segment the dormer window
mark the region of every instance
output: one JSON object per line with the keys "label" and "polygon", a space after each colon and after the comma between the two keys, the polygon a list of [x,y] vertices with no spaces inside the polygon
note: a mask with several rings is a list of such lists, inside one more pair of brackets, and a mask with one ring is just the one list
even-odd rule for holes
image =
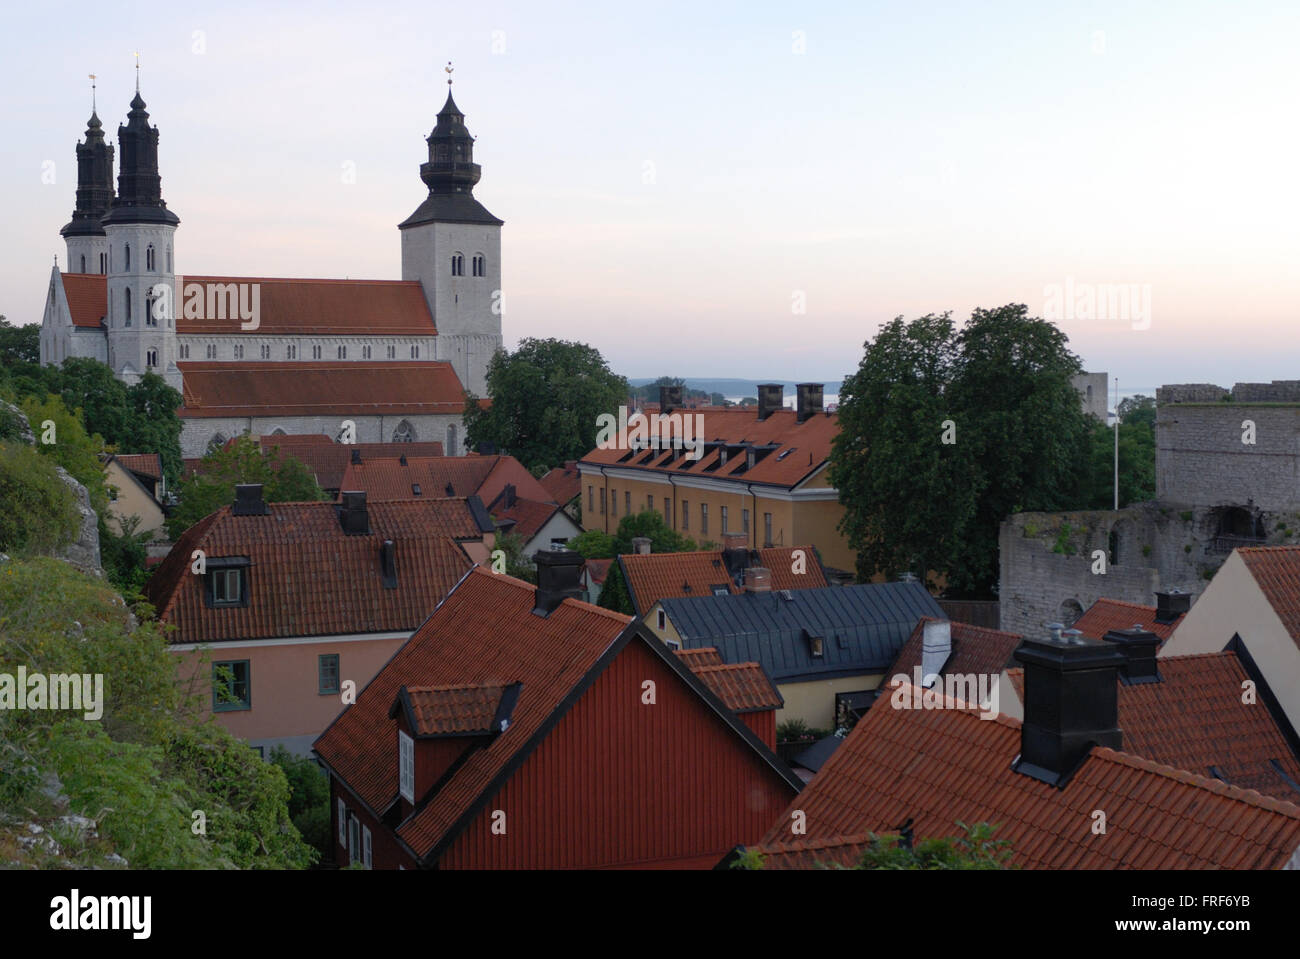
{"label": "dormer window", "polygon": [[414,740],[405,731],[398,730],[399,756],[399,793],[402,798],[413,804],[415,800],[414,791]]}
{"label": "dormer window", "polygon": [[808,640],[810,656],[814,658],[822,658],[824,655],[824,641],[823,637],[815,636],[809,636]]}
{"label": "dormer window", "polygon": [[249,559],[242,557],[215,557],[207,559],[207,567],[205,597],[208,605],[215,608],[248,606],[248,568],[250,564]]}

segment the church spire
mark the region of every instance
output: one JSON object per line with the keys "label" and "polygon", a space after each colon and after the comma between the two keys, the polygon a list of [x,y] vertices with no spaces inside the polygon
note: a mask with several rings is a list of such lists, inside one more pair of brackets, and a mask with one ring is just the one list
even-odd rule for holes
{"label": "church spire", "polygon": [[446,101],[437,116],[436,124],[428,139],[428,162],[421,165],[421,177],[432,194],[470,194],[481,175],[481,167],[473,162],[474,139],[465,126],[465,117],[455,103],[451,91],[453,66],[449,63],[444,69],[448,76],[448,93]]}
{"label": "church spire", "polygon": [[102,123],[97,116],[95,98],[95,74],[89,74],[92,84],[92,113],[88,121],[84,141],[77,142],[76,151],[78,177],[75,208],[70,221],[59,232],[66,238],[76,236],[104,236],[101,220],[108,211],[114,198],[113,181],[114,147],[105,141]]}
{"label": "church spire", "polygon": [[168,210],[161,196],[161,179],[158,166],[158,150],[159,130],[148,123],[149,113],[145,110],[146,104],[138,89],[132,100],[127,124],[118,127],[118,142],[122,152],[118,182],[118,193],[103,223],[166,223],[174,225],[180,222],[175,214]]}

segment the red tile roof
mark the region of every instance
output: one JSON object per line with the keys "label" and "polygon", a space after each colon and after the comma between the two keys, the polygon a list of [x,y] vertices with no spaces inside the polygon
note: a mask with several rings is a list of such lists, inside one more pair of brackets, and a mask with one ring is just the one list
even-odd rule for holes
{"label": "red tile roof", "polygon": [[[952,653],[942,673],[999,675],[1006,667],[1016,665],[1013,656],[1023,637],[1012,633],[951,621],[950,626]],[[893,664],[886,674],[887,678],[900,674],[913,678],[914,668],[921,666],[924,622],[937,620],[933,617],[923,617],[918,623]]]}
{"label": "red tile roof", "polygon": [[514,485],[517,496],[546,503],[551,499],[543,486],[513,457],[504,455],[447,457],[441,456],[422,456],[408,452],[406,465],[402,465],[399,458],[404,444],[390,444],[385,456],[370,456],[363,450],[361,464],[347,463],[339,489],[366,491],[369,500],[377,502],[418,498],[411,487],[419,483],[423,497],[448,495],[446,488],[450,482],[456,496],[476,494],[490,507],[507,485]]}
{"label": "red tile roof", "polygon": [[608,574],[609,568],[613,561],[612,559],[585,559],[585,566],[593,582],[599,584],[603,584]]}
{"label": "red tile roof", "polygon": [[[234,516],[228,506],[210,515],[185,532],[147,583],[146,592],[162,621],[178,626],[171,640],[178,643],[415,630],[472,564],[455,540],[479,540],[482,535],[469,504],[462,498],[409,503],[371,504],[368,511],[371,535],[344,534],[333,503],[272,503],[266,516]],[[200,548],[209,560],[224,557],[249,558],[249,604],[245,607],[211,608],[205,603],[203,577],[191,573],[191,555]],[[379,551],[385,538],[395,542],[397,588],[385,589]]]}
{"label": "red tile roof", "polygon": [[160,455],[156,453],[149,453],[145,454],[117,454],[113,457],[123,468],[131,472],[156,480],[160,480],[163,474]]}
{"label": "red tile roof", "polygon": [[1300,547],[1296,546],[1238,548],[1238,553],[1282,623],[1298,646],[1300,646]]}
{"label": "red tile roof", "polygon": [[732,712],[740,713],[781,708],[785,702],[760,665],[756,662],[730,664],[698,665],[687,662],[692,671]]}
{"label": "red tile roof", "polygon": [[[609,466],[683,476],[697,476],[790,488],[798,485],[828,460],[833,440],[838,431],[837,413],[818,413],[799,424],[795,410],[784,409],[771,413],[763,422],[757,419],[756,408],[727,408],[709,407],[684,411],[682,415],[703,417],[703,428],[699,434],[705,443],[722,442],[738,445],[773,446],[770,451],[748,469],[746,453],[731,449],[726,465],[720,465],[721,450],[711,448],[698,460],[674,457],[670,448],[650,449],[633,453],[627,444],[631,428],[616,439],[616,449],[591,449],[580,462],[594,466]],[[658,412],[657,404],[644,407],[647,416]]]}
{"label": "red tile roof", "polygon": [[493,722],[499,710],[503,696],[510,683],[467,683],[441,686],[402,686],[397,701],[407,708],[412,730],[416,737],[431,737],[485,734],[493,730]]}
{"label": "red tile roof", "polygon": [[1157,607],[1138,604],[1103,598],[1096,601],[1072,626],[1088,638],[1101,639],[1110,630],[1128,629],[1136,625],[1157,635],[1163,642],[1169,638],[1183,616],[1170,623],[1156,622]]}
{"label": "red tile roof", "polygon": [[329,362],[179,362],[184,381],[184,404],[177,414],[184,418],[252,416],[332,416],[462,414],[466,402],[463,387],[449,363],[432,361],[333,361]]}
{"label": "red tile roof", "polygon": [[[355,335],[359,336],[436,335],[435,324],[419,281],[196,276],[183,276],[184,289],[177,289],[177,332],[190,335],[239,333],[241,321],[228,306],[225,319],[220,319],[219,306],[214,298],[212,315],[197,319],[187,307],[196,302],[207,315],[206,302],[210,287],[232,284],[258,284],[258,335]],[[191,284],[203,284],[203,297],[190,297]]]}
{"label": "red tile roof", "polygon": [[723,665],[723,661],[716,647],[701,647],[693,649],[680,649],[674,651],[677,657],[685,663],[693,671],[702,666],[710,666]]}
{"label": "red tile roof", "polygon": [[527,583],[475,567],[314,745],[318,755],[373,810],[383,811],[398,794],[398,764],[388,712],[402,684],[523,684],[508,728],[469,758],[428,804],[398,827],[398,835],[420,856],[426,855],[530,741],[624,629],[631,618],[569,598],[544,618],[532,615],[536,590]]}
{"label": "red tile roof", "polygon": [[[957,822],[997,824],[994,837],[1010,841],[1013,863],[1021,867],[1088,869],[1123,868],[1163,869],[1210,868],[1273,869],[1284,867],[1300,848],[1300,807],[1109,748],[1095,747],[1062,789],[1013,771],[1010,764],[1020,750],[1020,723],[1005,716],[984,720],[972,709],[882,709],[873,706],[757,846],[769,868],[799,868],[812,859],[851,865],[867,832],[888,833],[911,816],[917,839],[961,835]],[[790,829],[795,809],[805,813],[807,834],[794,837]],[[1092,811],[1105,810],[1106,832],[1094,834]]]}
{"label": "red tile roof", "polygon": [[[354,448],[365,459],[370,458],[407,456],[442,457],[444,445],[437,441],[402,443],[395,442],[342,444],[323,434],[302,434],[296,435],[272,434],[259,437],[260,446],[264,451],[277,449],[301,461],[313,471],[322,490],[340,490]],[[433,495],[445,495],[444,491]]]}
{"label": "red tile roof", "polygon": [[[710,596],[714,585],[725,586],[731,594],[744,592],[728,574],[721,550],[667,553],[623,554],[619,558],[634,607],[642,615],[662,599]],[[760,566],[770,570],[773,590],[826,587],[828,583],[814,546],[772,547],[752,551],[746,566]],[[794,550],[805,552],[805,573],[797,574],[792,571]],[[753,552],[758,554],[755,562]]]}
{"label": "red tile roof", "polygon": [[571,462],[562,467],[553,468],[538,480],[549,493],[549,498],[560,504],[567,504],[581,493],[581,477],[575,462]]}
{"label": "red tile roof", "polygon": [[550,502],[543,503],[518,497],[510,507],[497,506],[490,508],[491,515],[501,525],[505,531],[521,537],[524,543],[529,542],[562,507]]}
{"label": "red tile roof", "polygon": [[[1125,752],[1204,776],[1214,776],[1209,767],[1216,766],[1225,782],[1283,800],[1300,803],[1300,790],[1287,783],[1270,761],[1276,760],[1287,777],[1300,784],[1300,762],[1259,695],[1254,703],[1242,703],[1243,684],[1250,678],[1233,651],[1160,658],[1157,663],[1162,682],[1130,685],[1118,683],[1118,716]],[[1023,669],[1009,670],[1009,677],[1022,703],[1024,699]]]}
{"label": "red tile roof", "polygon": [[72,322],[74,326],[86,328],[100,328],[107,311],[106,276],[101,274],[86,274],[62,273],[64,292],[68,302]]}

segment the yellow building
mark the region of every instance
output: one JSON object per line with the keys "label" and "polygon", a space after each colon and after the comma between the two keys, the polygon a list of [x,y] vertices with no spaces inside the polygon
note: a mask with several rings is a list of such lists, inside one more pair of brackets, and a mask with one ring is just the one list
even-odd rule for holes
{"label": "yellow building", "polygon": [[647,406],[639,423],[627,415],[579,463],[584,528],[615,532],[622,517],[647,510],[660,512],[670,527],[702,544],[721,543],[725,533],[744,533],[750,548],[815,544],[827,569],[852,573],[857,558],[836,526],[844,512],[827,476],[832,442],[838,430],[837,415],[823,410],[822,384],[799,384],[796,409],[785,409],[781,385],[760,385],[758,407],[683,409],[680,388],[661,387],[661,404]]}
{"label": "yellow building", "polygon": [[109,457],[104,464],[105,479],[109,489],[111,499],[106,522],[116,533],[121,534],[123,520],[133,517],[139,518],[136,533],[147,532],[153,534],[155,538],[165,538],[163,527],[165,516],[161,503],[164,493],[164,478],[159,454],[117,454]]}

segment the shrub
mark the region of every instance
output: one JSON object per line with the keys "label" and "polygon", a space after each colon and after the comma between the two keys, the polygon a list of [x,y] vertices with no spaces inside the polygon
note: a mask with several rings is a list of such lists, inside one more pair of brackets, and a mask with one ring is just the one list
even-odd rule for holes
{"label": "shrub", "polygon": [[80,523],[80,518],[75,495],[60,477],[51,461],[28,445],[0,442],[0,552],[23,556],[51,554],[75,539]]}

